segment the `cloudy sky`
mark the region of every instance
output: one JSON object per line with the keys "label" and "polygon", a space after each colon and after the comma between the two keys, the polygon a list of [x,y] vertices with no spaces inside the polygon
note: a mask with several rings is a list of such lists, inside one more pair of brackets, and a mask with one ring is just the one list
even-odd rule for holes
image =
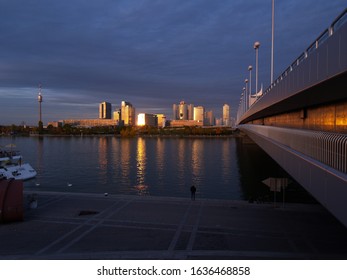
{"label": "cloudy sky", "polygon": [[[112,103],[114,109],[119,108],[122,99],[135,105],[136,113],[166,113],[168,118],[172,119],[172,105],[182,100],[214,111],[216,117],[220,117],[223,104],[228,102],[234,116],[245,80],[249,76],[248,65],[255,65],[254,41],[260,41],[259,60],[259,82],[266,88],[270,81],[271,28],[271,0],[58,0],[0,0],[0,124],[19,124],[23,121],[29,124],[38,124],[38,85],[42,83],[44,124],[50,121],[72,118],[98,118],[98,103],[105,101]],[[292,63],[347,6],[347,0],[276,0],[275,53],[275,77]]]}

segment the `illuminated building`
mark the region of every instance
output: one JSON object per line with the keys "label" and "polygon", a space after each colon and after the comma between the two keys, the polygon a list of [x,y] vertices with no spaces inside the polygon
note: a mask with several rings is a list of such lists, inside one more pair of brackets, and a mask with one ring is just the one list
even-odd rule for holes
{"label": "illuminated building", "polygon": [[193,104],[188,105],[184,102],[186,101],[181,101],[178,105],[174,104],[173,107],[173,119],[176,120],[193,120],[194,114],[193,109],[194,111],[194,107]]}
{"label": "illuminated building", "polygon": [[137,125],[140,126],[145,126],[145,125],[154,127],[158,126],[158,119],[156,115],[152,114],[140,113],[139,115],[138,113]]}
{"label": "illuminated building", "polygon": [[230,126],[230,109],[229,105],[225,104],[223,106],[223,117],[222,115],[223,122],[223,126]]}
{"label": "illuminated building", "polygon": [[194,117],[193,119],[198,122],[204,123],[204,107],[200,106],[196,106],[198,107],[194,107]]}
{"label": "illuminated building", "polygon": [[102,119],[111,119],[112,105],[110,103],[106,102],[102,102],[101,104],[100,102],[99,109],[99,118]]}
{"label": "illuminated building", "polygon": [[123,124],[124,125],[126,126],[135,125],[135,109],[130,102],[122,101],[121,104],[121,120]]}

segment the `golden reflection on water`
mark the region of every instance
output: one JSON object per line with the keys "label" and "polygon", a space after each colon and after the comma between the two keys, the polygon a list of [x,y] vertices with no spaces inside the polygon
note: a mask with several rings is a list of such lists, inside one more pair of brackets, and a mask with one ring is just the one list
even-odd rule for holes
{"label": "golden reflection on water", "polygon": [[145,183],[146,171],[147,158],[146,155],[146,146],[145,139],[141,138],[138,138],[137,141],[136,162],[137,160],[137,184],[140,185],[144,184]]}
{"label": "golden reflection on water", "polygon": [[203,148],[204,148],[203,141],[199,140],[193,140],[192,146],[191,157],[191,166],[193,178],[193,180],[195,184],[201,181],[201,177],[203,174]]}

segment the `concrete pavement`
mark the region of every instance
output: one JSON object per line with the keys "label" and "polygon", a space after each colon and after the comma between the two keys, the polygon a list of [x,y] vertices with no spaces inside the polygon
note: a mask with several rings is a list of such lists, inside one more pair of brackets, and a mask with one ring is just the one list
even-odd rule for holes
{"label": "concrete pavement", "polygon": [[[0,224],[0,259],[347,259],[347,229],[319,205],[286,204],[285,208],[275,208],[270,204],[251,204],[247,202],[199,199],[192,201],[182,198],[129,196],[117,195],[37,192],[38,196],[38,208],[32,209],[25,205],[24,221],[5,224]],[[25,191],[25,197],[31,194]]]}

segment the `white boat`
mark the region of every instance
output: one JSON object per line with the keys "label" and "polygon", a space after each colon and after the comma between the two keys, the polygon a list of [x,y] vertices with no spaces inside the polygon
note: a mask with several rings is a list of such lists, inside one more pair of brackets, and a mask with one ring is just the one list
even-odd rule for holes
{"label": "white boat", "polygon": [[33,169],[29,163],[22,163],[22,157],[18,151],[12,151],[12,148],[10,151],[2,150],[0,150],[0,179],[4,178],[4,179],[27,180],[33,178],[37,175],[37,172]]}

